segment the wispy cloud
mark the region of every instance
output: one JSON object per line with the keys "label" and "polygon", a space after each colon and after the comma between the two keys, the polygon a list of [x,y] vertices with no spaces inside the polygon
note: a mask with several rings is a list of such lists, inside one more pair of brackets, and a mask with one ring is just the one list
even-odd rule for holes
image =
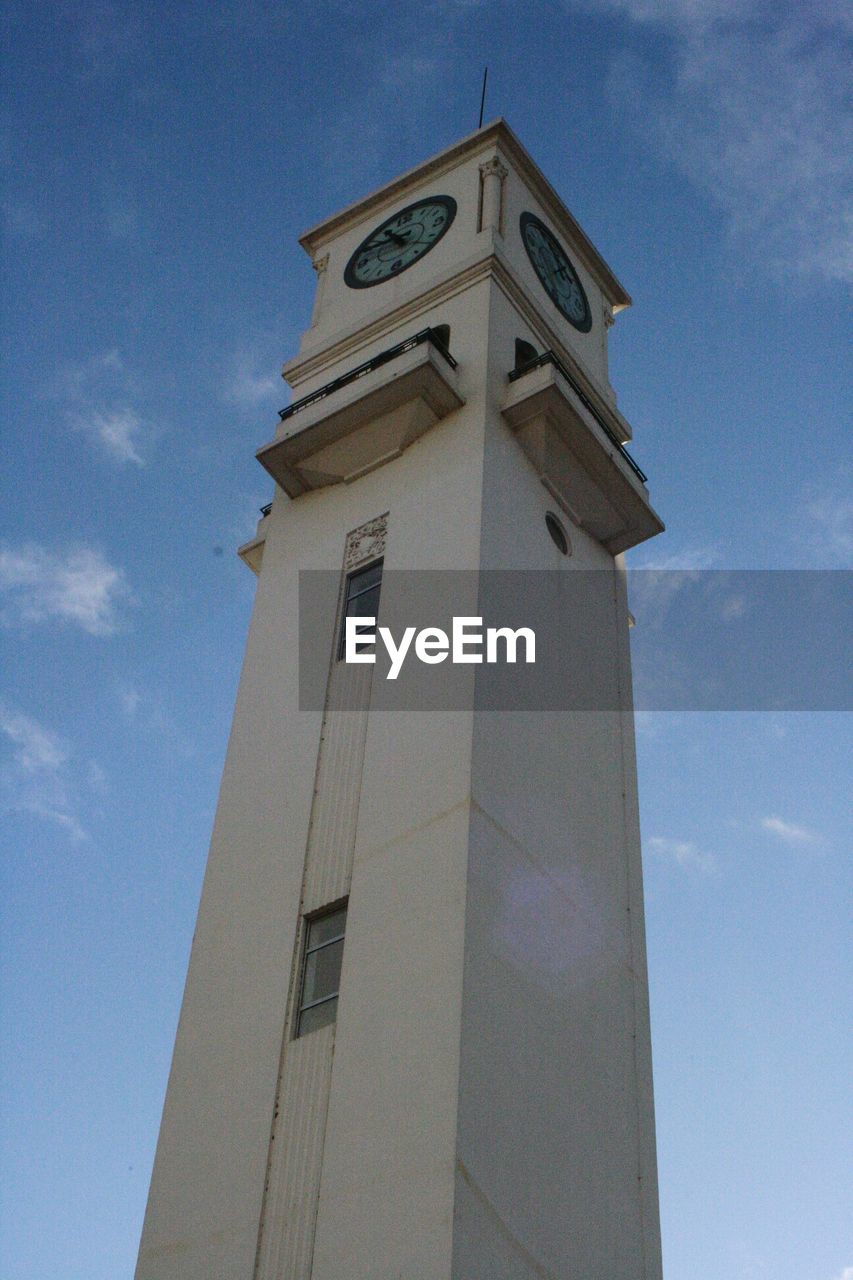
{"label": "wispy cloud", "polygon": [[818,839],[817,833],[810,829],[800,825],[789,822],[777,816],[767,816],[761,819],[761,828],[777,836],[787,844],[796,845],[814,844]]}
{"label": "wispy cloud", "polygon": [[91,635],[105,636],[115,632],[119,624],[119,606],[132,598],[123,570],[110,564],[99,550],[84,546],[71,549],[64,553],[54,553],[33,542],[16,548],[0,546],[0,591],[7,597],[0,607],[0,620],[7,626],[41,622],[54,619],[76,624]]}
{"label": "wispy cloud", "polygon": [[721,620],[726,622],[738,620],[744,617],[747,611],[747,603],[745,597],[741,594],[733,594],[725,596],[719,607],[719,616]]}
{"label": "wispy cloud", "polygon": [[853,1280],[853,1266],[849,1267],[844,1267],[840,1273],[833,1280]]}
{"label": "wispy cloud", "polygon": [[180,726],[160,696],[141,689],[128,680],[117,685],[116,694],[119,705],[127,721],[138,730],[156,735],[169,744],[171,750],[186,758],[192,757],[195,753],[195,744]]}
{"label": "wispy cloud", "polygon": [[698,546],[661,555],[651,551],[629,564],[628,584],[630,604],[637,625],[659,627],[665,622],[676,603],[682,604],[686,595],[692,610],[700,604],[705,616],[730,624],[742,621],[751,612],[748,590],[748,572],[713,568],[719,557],[715,548]]}
{"label": "wispy cloud", "polygon": [[134,718],[139,708],[142,699],[142,695],[137,689],[130,685],[122,685],[118,691],[119,702],[123,712],[130,719]]}
{"label": "wispy cloud", "polygon": [[79,430],[101,445],[110,456],[121,463],[131,462],[138,466],[145,466],[143,458],[139,452],[138,445],[143,432],[143,424],[134,411],[128,408],[124,408],[102,413],[94,410],[87,414],[76,414],[73,422]]}
{"label": "wispy cloud", "polygon": [[850,567],[853,562],[853,470],[846,464],[832,481],[819,485],[812,483],[806,488],[801,505],[801,518],[796,522],[798,543],[805,548],[811,561],[815,561],[822,567]]}
{"label": "wispy cloud", "polygon": [[15,762],[28,774],[43,769],[56,769],[68,759],[68,750],[57,735],[23,713],[14,711],[0,702],[0,728],[13,745]]}
{"label": "wispy cloud", "polygon": [[630,560],[628,583],[631,608],[639,625],[661,624],[680,593],[699,579],[702,571],[711,568],[719,558],[713,546],[689,546],[661,554],[652,549]]}
{"label": "wispy cloud", "polygon": [[90,759],[86,767],[86,780],[89,787],[93,793],[99,796],[105,795],[109,789],[107,775],[105,771],[98,761]]}
{"label": "wispy cloud", "polygon": [[6,741],[7,753],[5,759],[0,759],[0,804],[6,812],[28,813],[59,825],[75,841],[86,838],[86,832],[79,820],[74,792],[68,769],[70,748],[58,735],[21,711],[0,702],[0,730]]}
{"label": "wispy cloud", "polygon": [[853,145],[853,127],[846,97],[849,69],[844,37],[850,23],[841,0],[767,5],[758,0],[569,0],[570,6],[620,12],[636,22],[658,24],[670,37],[673,62],[671,82],[634,53],[624,53],[612,66],[609,83],[610,96],[617,110],[643,122],[643,129],[682,171],[726,212],[733,236],[779,273],[818,271],[828,279],[853,280],[849,191]]}
{"label": "wispy cloud", "polygon": [[251,410],[267,404],[271,405],[284,398],[284,385],[273,365],[256,352],[243,347],[233,356],[228,377],[223,390],[223,400],[244,409]]}
{"label": "wispy cloud", "polygon": [[145,446],[154,433],[131,404],[137,388],[118,351],[113,349],[97,354],[82,362],[69,362],[60,368],[54,386],[54,398],[64,403],[67,423],[88,437],[106,456],[121,464],[145,465]]}
{"label": "wispy cloud", "polygon": [[630,567],[634,569],[664,571],[691,571],[713,568],[719,561],[719,552],[715,545],[688,545],[681,548],[669,549],[662,551],[652,547],[631,558]]}
{"label": "wispy cloud", "polygon": [[660,714],[644,710],[635,711],[634,720],[635,731],[638,736],[650,739],[655,739],[659,737],[661,730]]}
{"label": "wispy cloud", "polygon": [[61,365],[58,370],[53,391],[56,397],[70,397],[74,399],[88,398],[94,390],[113,390],[124,386],[125,365],[117,349],[108,349],[82,361],[69,361]]}
{"label": "wispy cloud", "polygon": [[713,874],[717,869],[717,861],[714,855],[699,848],[694,842],[662,837],[651,837],[644,842],[649,853],[672,865],[704,874]]}

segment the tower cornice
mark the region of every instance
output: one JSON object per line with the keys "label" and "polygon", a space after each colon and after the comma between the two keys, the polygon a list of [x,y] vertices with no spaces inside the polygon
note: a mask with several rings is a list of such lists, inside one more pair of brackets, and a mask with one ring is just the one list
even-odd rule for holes
{"label": "tower cornice", "polygon": [[486,155],[499,153],[514,165],[557,228],[565,237],[601,289],[615,313],[631,305],[631,297],[503,117],[487,125],[310,229],[300,237],[300,243],[313,261],[329,242],[355,224],[398,202],[427,178],[437,178],[471,155],[480,152]]}

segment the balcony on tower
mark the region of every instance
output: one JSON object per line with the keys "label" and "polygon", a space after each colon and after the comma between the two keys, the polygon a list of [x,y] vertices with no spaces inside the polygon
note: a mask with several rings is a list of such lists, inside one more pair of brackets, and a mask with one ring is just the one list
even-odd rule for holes
{"label": "balcony on tower", "polygon": [[645,475],[623,445],[630,432],[615,408],[589,392],[552,351],[546,351],[513,370],[500,411],[547,489],[573,522],[590,533],[613,555],[623,552],[662,531],[664,526],[649,501]]}
{"label": "balcony on tower", "polygon": [[446,328],[428,328],[376,356],[280,411],[281,425],[274,440],[257,451],[257,459],[292,499],[307,491],[343,482],[348,483],[398,456],[429,428],[465,403],[457,387],[456,364],[446,345]]}

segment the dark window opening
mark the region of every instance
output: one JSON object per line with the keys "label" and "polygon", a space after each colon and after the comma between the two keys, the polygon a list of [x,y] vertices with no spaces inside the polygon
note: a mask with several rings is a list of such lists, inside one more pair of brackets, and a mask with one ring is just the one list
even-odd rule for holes
{"label": "dark window opening", "polygon": [[305,946],[301,975],[299,999],[295,1036],[301,1036],[336,1020],[347,910],[345,905],[316,915],[306,920]]}
{"label": "dark window opening", "polygon": [[[383,561],[379,560],[350,574],[347,579],[345,600],[338,643],[338,660],[344,657],[346,638],[346,618],[351,617],[377,617],[381,587]],[[371,646],[369,642],[365,641],[356,646],[356,652],[361,653],[370,651]]]}
{"label": "dark window opening", "polygon": [[449,352],[451,330],[449,324],[440,324],[431,327],[434,336],[445,350]]}
{"label": "dark window opening", "polygon": [[548,512],[545,517],[545,520],[548,531],[554,543],[563,555],[569,555],[571,545],[565,529],[562,523],[553,512]]}
{"label": "dark window opening", "polygon": [[538,353],[535,347],[529,342],[517,338],[515,341],[515,351],[514,368],[517,370],[536,358]]}

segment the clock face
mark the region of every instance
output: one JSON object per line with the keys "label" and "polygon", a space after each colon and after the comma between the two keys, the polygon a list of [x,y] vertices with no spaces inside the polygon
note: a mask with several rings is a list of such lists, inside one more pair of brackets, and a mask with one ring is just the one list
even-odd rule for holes
{"label": "clock face", "polygon": [[345,283],[353,288],[366,288],[383,282],[397,275],[415,263],[437,244],[450,227],[455,217],[457,206],[453,197],[439,195],[422,199],[394,214],[373,231],[359,246],[350,258],[344,273]]}
{"label": "clock face", "polygon": [[540,280],[553,303],[565,318],[581,332],[589,332],[593,323],[588,300],[577,274],[561,245],[549,228],[533,214],[526,212],[521,215],[520,224],[522,239],[531,262]]}

